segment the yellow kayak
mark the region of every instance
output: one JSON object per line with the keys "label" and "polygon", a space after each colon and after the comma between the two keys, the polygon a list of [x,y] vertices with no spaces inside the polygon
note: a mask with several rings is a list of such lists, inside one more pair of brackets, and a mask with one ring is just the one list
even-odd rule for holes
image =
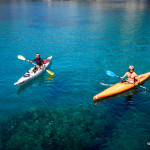
{"label": "yellow kayak", "polygon": [[[138,86],[131,83],[122,83],[120,82],[112,86],[101,92],[93,97],[93,100],[96,100],[111,96],[112,96],[119,93],[126,91],[136,86]],[[146,80],[150,76],[150,72],[144,74],[142,74],[138,76],[140,80],[140,81],[139,85],[140,84]]]}

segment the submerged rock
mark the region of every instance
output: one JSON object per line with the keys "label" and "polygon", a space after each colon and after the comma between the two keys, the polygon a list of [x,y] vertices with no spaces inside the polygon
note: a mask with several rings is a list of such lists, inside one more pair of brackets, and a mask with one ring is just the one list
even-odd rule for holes
{"label": "submerged rock", "polygon": [[22,150],[30,149],[34,150],[51,149],[87,149],[100,148],[103,141],[103,133],[108,122],[104,121],[104,111],[100,113],[96,113],[95,109],[91,109],[88,107],[74,107],[72,108],[56,108],[58,109],[50,108],[34,108],[30,110],[26,111],[22,113],[16,118],[12,118],[3,123],[2,130],[2,149],[17,150],[24,149]]}

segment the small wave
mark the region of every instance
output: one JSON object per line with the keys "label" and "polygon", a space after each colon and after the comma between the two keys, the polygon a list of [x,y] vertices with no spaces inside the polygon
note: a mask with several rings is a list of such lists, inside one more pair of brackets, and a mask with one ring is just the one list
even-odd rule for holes
{"label": "small wave", "polygon": [[115,85],[113,84],[108,84],[100,82],[101,85],[106,86],[110,86],[108,87]]}

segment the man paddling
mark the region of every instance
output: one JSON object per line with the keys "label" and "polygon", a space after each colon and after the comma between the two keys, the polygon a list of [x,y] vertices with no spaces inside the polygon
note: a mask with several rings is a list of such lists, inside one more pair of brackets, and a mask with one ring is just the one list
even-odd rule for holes
{"label": "man paddling", "polygon": [[130,83],[137,84],[139,83],[139,79],[138,76],[134,71],[134,66],[129,66],[129,71],[125,73],[126,74],[122,77],[119,77],[123,80],[127,75],[127,80],[126,81]]}
{"label": "man paddling", "polygon": [[41,70],[44,66],[43,60],[40,58],[40,54],[38,53],[36,53],[36,59],[32,60],[34,61],[26,60],[30,63],[36,62],[37,65],[34,67],[30,69],[30,73],[31,73]]}

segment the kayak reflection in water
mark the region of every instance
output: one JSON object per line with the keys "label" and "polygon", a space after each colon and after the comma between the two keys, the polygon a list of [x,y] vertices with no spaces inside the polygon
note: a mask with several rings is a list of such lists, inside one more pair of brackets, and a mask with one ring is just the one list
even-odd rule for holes
{"label": "kayak reflection in water", "polygon": [[138,89],[132,89],[122,94],[122,95],[126,97],[125,98],[124,102],[121,103],[124,104],[133,104],[134,96],[139,93],[140,90]]}
{"label": "kayak reflection in water", "polygon": [[35,67],[31,68],[29,72],[32,73],[38,71],[40,71],[44,66],[43,60],[40,58],[40,54],[38,53],[36,53],[36,59],[32,60],[34,61],[26,60],[30,63],[36,62],[37,65]]}
{"label": "kayak reflection in water", "polygon": [[138,84],[139,83],[139,79],[138,76],[134,71],[134,66],[129,66],[128,73],[127,71],[123,77],[119,77],[123,80],[127,75],[127,80],[121,81],[123,82],[128,81],[132,83]]}

